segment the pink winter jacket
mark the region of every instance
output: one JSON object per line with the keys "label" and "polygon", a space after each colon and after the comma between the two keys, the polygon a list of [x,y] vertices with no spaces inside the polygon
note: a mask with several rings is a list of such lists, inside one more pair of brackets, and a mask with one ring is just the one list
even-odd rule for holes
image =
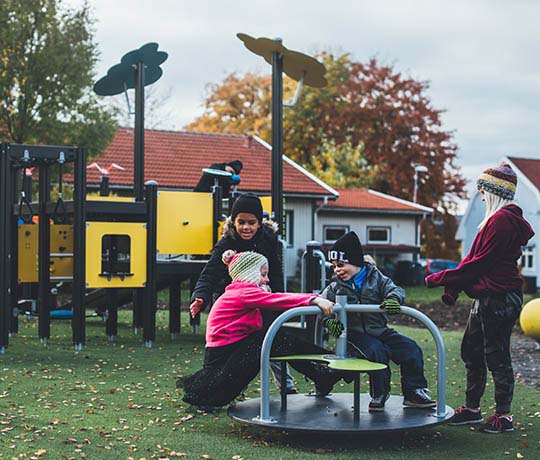
{"label": "pink winter jacket", "polygon": [[243,339],[261,328],[263,323],[260,309],[278,310],[285,310],[296,307],[309,305],[312,299],[318,296],[311,294],[281,293],[270,293],[251,283],[239,281],[234,281],[226,287],[225,291],[217,300],[213,306],[208,317],[206,329],[206,347],[218,347],[225,346]]}

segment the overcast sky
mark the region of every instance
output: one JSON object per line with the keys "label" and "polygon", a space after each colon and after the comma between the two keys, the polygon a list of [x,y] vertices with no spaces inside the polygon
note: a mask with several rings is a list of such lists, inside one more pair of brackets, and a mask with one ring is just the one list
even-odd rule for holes
{"label": "overcast sky", "polygon": [[[430,0],[286,0],[261,1],[257,0],[89,0],[97,19],[96,36],[101,55],[98,71],[99,78],[127,52],[151,41],[159,42],[160,49],[169,53],[169,59],[163,64],[164,76],[156,84],[158,91],[172,92],[164,111],[170,115],[159,127],[165,129],[180,129],[201,113],[206,83],[221,81],[228,72],[262,71],[270,73],[271,69],[262,59],[248,51],[236,37],[238,31],[257,37],[282,37],[286,48],[311,54],[322,49],[350,53],[355,60],[364,61],[374,56],[409,76],[430,82],[429,95],[435,108],[447,110],[443,117],[443,129],[455,131],[455,141],[459,147],[459,164],[468,179],[473,180],[484,169],[506,155],[540,158],[540,62],[538,45],[540,41],[540,2],[533,0]],[[76,7],[82,0],[65,0]]]}

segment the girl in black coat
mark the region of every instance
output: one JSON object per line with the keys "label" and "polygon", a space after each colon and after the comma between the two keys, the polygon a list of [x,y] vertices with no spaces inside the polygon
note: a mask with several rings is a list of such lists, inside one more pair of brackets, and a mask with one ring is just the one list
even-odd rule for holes
{"label": "girl in black coat", "polygon": [[211,304],[213,294],[221,295],[225,288],[232,281],[222,261],[222,256],[225,251],[231,249],[237,252],[253,251],[263,255],[269,260],[269,272],[270,286],[273,292],[284,292],[282,263],[280,258],[281,250],[277,237],[277,224],[268,220],[263,220],[263,212],[261,200],[255,194],[247,193],[238,197],[233,206],[231,214],[224,226],[223,236],[213,249],[209,260],[198,280],[191,298],[191,307],[202,311]]}

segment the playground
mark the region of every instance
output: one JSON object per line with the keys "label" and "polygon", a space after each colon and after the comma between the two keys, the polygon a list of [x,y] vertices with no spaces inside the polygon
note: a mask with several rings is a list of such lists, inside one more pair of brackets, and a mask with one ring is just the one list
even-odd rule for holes
{"label": "playground", "polygon": [[[157,182],[144,180],[144,86],[159,80],[167,55],[152,42],[126,54],[93,88],[99,96],[118,94],[130,88],[136,89],[133,197],[110,197],[104,180],[99,198],[86,194],[87,155],[85,148],[1,144],[1,271],[0,352],[2,356],[0,427],[0,458],[111,458],[146,459],[191,458],[245,460],[250,459],[389,458],[492,458],[499,455],[514,458],[537,458],[540,451],[540,389],[519,384],[513,404],[517,430],[492,440],[486,450],[486,440],[473,429],[444,426],[461,402],[465,377],[459,353],[460,333],[450,329],[441,334],[434,323],[421,312],[398,304],[398,313],[414,317],[428,328],[401,327],[423,348],[428,380],[436,395],[437,407],[434,412],[402,409],[401,396],[391,395],[387,412],[371,418],[364,410],[366,394],[361,397],[360,373],[384,368],[385,365],[346,355],[348,312],[380,313],[379,305],[348,305],[346,296],[338,296],[335,310],[345,327],[335,341],[335,355],[316,355],[331,368],[355,372],[354,385],[339,383],[328,397],[309,398],[310,385],[295,374],[299,392],[288,400],[284,389],[280,399],[269,378],[269,358],[273,335],[285,320],[301,315],[290,310],[272,325],[262,346],[261,375],[230,408],[209,412],[184,404],[174,389],[175,378],[193,373],[203,360],[206,313],[190,318],[181,310],[182,282],[193,284],[205,263],[201,256],[208,255],[219,238],[223,212],[223,194],[216,177],[227,173],[202,170],[215,180],[211,192],[159,191]],[[237,34],[247,49],[272,64],[273,88],[272,197],[265,204],[276,222],[284,223],[282,109],[295,104],[303,85],[324,87],[324,66],[312,57],[286,49],[280,41]],[[310,241],[302,259],[302,292],[320,292],[326,281],[326,261],[318,243]],[[72,321],[51,321],[62,316],[51,304],[65,283],[71,285],[71,298],[64,315]],[[283,72],[299,82],[293,101],[283,104]],[[39,202],[31,203],[31,185],[25,184],[31,167],[39,170]],[[73,184],[73,201],[62,201],[64,163],[74,166],[67,180]],[[169,289],[168,312],[158,310],[158,291]],[[97,318],[87,312],[96,301],[106,305]],[[58,177],[57,201],[51,199],[52,177]],[[298,326],[314,339],[318,337],[302,319]],[[320,314],[316,307],[302,307],[305,315]],[[484,408],[493,406],[491,391],[486,392]],[[122,310],[128,298],[133,298],[133,310]],[[227,204],[229,212],[236,196],[234,192]],[[283,360],[304,359],[287,355]]]}
{"label": "playground", "polygon": [[[204,350],[204,335],[192,335],[187,315],[183,314],[180,338],[172,342],[167,331],[167,311],[157,313],[157,342],[154,348],[141,347],[139,338],[132,335],[128,327],[119,327],[119,341],[113,345],[103,336],[101,320],[93,319],[87,322],[87,334],[93,345],[80,352],[73,352],[68,322],[55,326],[54,340],[45,348],[35,338],[36,320],[22,322],[17,338],[2,359],[2,407],[10,407],[0,417],[0,458],[66,458],[157,459],[176,458],[199,459],[303,459],[307,460],[380,458],[391,459],[474,458],[478,459],[515,458],[536,459],[540,454],[540,388],[517,384],[514,409],[516,431],[501,436],[489,437],[467,427],[439,426],[422,430],[379,434],[331,435],[288,434],[280,431],[267,431],[245,426],[230,419],[225,410],[210,414],[194,411],[181,401],[174,389],[174,376],[191,373],[200,366]],[[461,403],[465,378],[459,352],[461,332],[446,330],[443,334],[447,350],[447,403],[454,408]],[[406,334],[420,342],[425,353],[427,377],[430,385],[435,382],[435,348],[429,333],[425,329],[405,328]],[[258,398],[259,380],[249,387],[245,397]],[[307,392],[312,386],[295,375],[300,391]],[[120,325],[128,322],[131,312],[119,311]],[[335,387],[336,392],[351,392],[352,384]],[[489,385],[486,397],[486,408],[493,403]],[[393,379],[393,391],[400,386],[398,380]],[[273,397],[278,395],[272,386]]]}

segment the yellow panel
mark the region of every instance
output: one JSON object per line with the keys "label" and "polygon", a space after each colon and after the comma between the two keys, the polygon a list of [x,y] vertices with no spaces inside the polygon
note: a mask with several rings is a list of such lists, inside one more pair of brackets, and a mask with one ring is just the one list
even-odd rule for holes
{"label": "yellow panel", "polygon": [[217,240],[220,240],[222,236],[223,232],[223,228],[226,222],[226,220],[224,220],[218,222],[217,235]]}
{"label": "yellow panel", "polygon": [[262,196],[264,197],[260,197],[262,203],[263,209],[263,210],[268,212],[270,216],[271,214],[272,216],[272,197],[270,196]]}
{"label": "yellow panel", "polygon": [[[67,278],[71,279],[73,276],[73,225],[55,225],[57,224],[51,226],[50,245],[51,261],[50,274],[51,280],[58,280]],[[64,255],[64,257],[55,257],[54,254]]]}
{"label": "yellow panel", "polygon": [[[90,288],[98,288],[102,287],[107,288],[115,287],[119,288],[144,287],[146,280],[146,245],[147,235],[146,224],[142,223],[107,222],[87,222],[86,227],[86,286]],[[110,279],[104,276],[99,276],[102,271],[102,240],[104,235],[130,236],[130,272],[134,275],[123,278],[113,277]]]}
{"label": "yellow panel", "polygon": [[87,195],[86,198],[87,201],[101,201],[122,202],[134,202],[135,198],[131,197],[117,196],[107,196],[91,195]]}
{"label": "yellow panel", "polygon": [[[69,279],[73,276],[73,225],[55,225],[51,225],[50,244],[51,261],[50,274],[52,280]],[[39,242],[38,238],[39,230],[39,224],[23,224],[18,226],[18,283],[34,283],[38,282],[38,260]],[[63,253],[64,257],[56,257],[51,255]]]}
{"label": "yellow panel", "polygon": [[22,224],[18,226],[18,283],[34,283],[38,281],[38,238],[39,226],[34,224]]}
{"label": "yellow panel", "polygon": [[158,196],[157,223],[157,248],[159,253],[166,254],[209,254],[213,245],[212,231],[213,225],[213,200],[211,194],[206,192],[189,192],[159,191]]}

